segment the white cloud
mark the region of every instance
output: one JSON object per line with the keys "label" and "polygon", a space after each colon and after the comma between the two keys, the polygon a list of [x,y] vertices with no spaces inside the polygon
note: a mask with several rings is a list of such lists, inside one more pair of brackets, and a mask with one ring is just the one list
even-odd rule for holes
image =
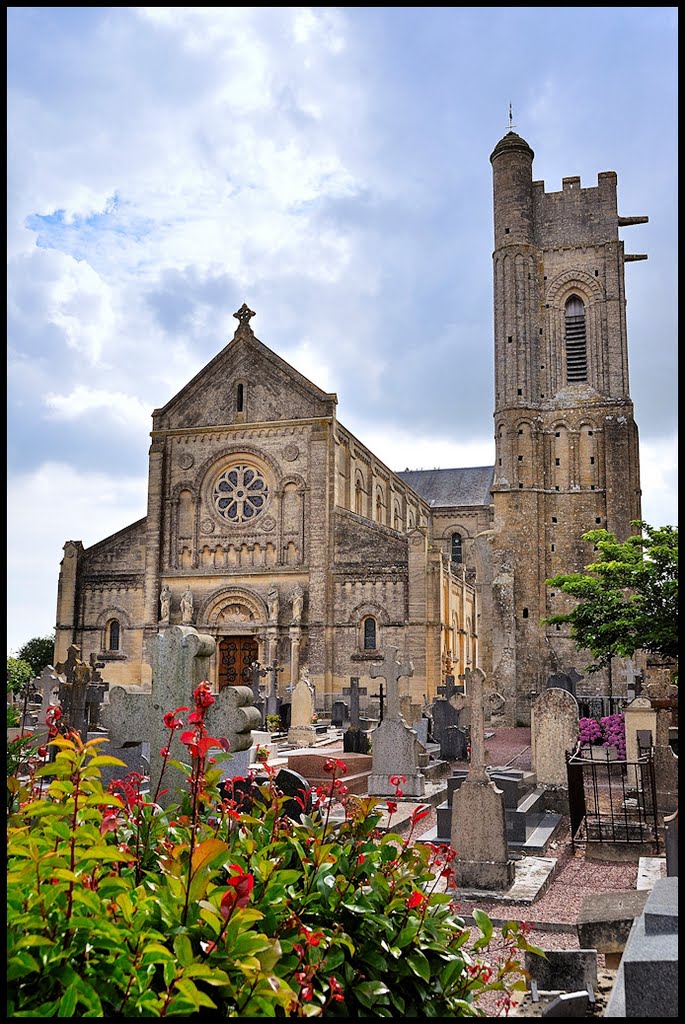
{"label": "white cloud", "polygon": [[8,482],[8,612],[7,645],[8,654],[33,637],[47,635],[55,626],[58,578],[64,543],[68,540],[81,540],[86,548],[146,516],[147,478],[111,477],[103,473],[79,473],[67,463],[44,463],[31,472],[11,477]]}
{"label": "white cloud", "polygon": [[151,429],[151,409],[138,399],[133,396],[122,393],[79,385],[67,395],[47,394],[44,402],[52,412],[52,418],[71,421],[96,412],[105,412],[117,423],[125,426],[143,437],[145,430]]}
{"label": "white cloud", "polygon": [[640,440],[640,466],[642,497],[642,519],[651,526],[658,527],[678,524],[678,452],[677,437],[666,439]]}

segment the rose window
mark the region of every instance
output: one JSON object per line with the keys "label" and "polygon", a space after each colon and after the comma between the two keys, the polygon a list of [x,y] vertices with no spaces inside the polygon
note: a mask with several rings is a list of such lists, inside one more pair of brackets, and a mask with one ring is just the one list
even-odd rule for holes
{"label": "rose window", "polygon": [[239,465],[226,470],[218,479],[213,489],[213,500],[216,510],[222,517],[235,523],[243,523],[252,520],[265,508],[268,497],[268,486],[260,472],[251,466]]}

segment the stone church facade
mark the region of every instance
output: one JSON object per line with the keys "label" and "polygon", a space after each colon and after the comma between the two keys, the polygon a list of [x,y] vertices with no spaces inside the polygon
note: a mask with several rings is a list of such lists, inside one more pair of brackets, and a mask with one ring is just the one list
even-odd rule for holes
{"label": "stone church facade", "polygon": [[[541,618],[565,609],[564,598],[544,585],[547,577],[587,565],[593,552],[580,535],[601,526],[625,538],[640,515],[638,436],[629,395],[624,270],[626,256],[617,229],[648,218],[618,216],[616,173],[600,173],[597,187],[581,188],[579,178],[564,178],[561,192],[547,193],[532,177],[533,152],[522,138],[510,130],[492,152],[494,209],[495,467],[393,472],[336,419],[336,395],[323,392],[256,338],[250,323],[254,313],[243,304],[233,340],[166,405],[152,414],[147,517],[86,549],[79,540],[66,542],[59,575],[55,661],[62,661],[71,642],[106,664],[101,674],[109,683],[149,684],[150,640],[168,625],[186,622],[217,639],[211,682],[218,687],[249,681],[250,665],[276,666],[282,696],[305,669],[326,710],[355,675],[371,695],[378,689],[368,669],[381,661],[380,648],[394,645],[414,666],[410,695],[417,705],[432,700],[447,677],[479,664],[505,697],[509,724],[529,722],[530,694],[542,690],[551,676],[589,663],[563,630],[541,624]],[[621,681],[598,674],[579,683],[578,692],[620,693]]]}

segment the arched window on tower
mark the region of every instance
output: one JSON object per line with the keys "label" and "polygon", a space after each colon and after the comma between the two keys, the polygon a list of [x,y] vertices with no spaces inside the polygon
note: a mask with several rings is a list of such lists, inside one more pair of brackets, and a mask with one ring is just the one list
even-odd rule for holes
{"label": "arched window on tower", "polygon": [[454,532],[451,538],[451,561],[457,564],[462,564],[462,537],[460,533]]}
{"label": "arched window on tower", "polygon": [[587,358],[585,305],[578,296],[572,295],[566,303],[565,312],[566,373],[567,383],[587,382]]}
{"label": "arched window on tower", "polygon": [[371,616],[367,616],[363,621],[363,644],[364,650],[373,650],[377,649],[377,627],[376,620]]}
{"label": "arched window on tower", "polygon": [[120,624],[118,620],[112,619],[108,624],[106,632],[106,650],[113,652],[119,651],[120,647]]}

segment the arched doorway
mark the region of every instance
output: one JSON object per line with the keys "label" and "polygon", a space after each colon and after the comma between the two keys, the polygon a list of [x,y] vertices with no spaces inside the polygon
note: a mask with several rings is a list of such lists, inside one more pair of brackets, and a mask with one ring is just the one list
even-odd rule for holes
{"label": "arched doorway", "polygon": [[225,636],[220,638],[218,649],[218,684],[220,689],[228,685],[251,686],[251,665],[258,660],[258,643],[255,636],[242,636]]}

